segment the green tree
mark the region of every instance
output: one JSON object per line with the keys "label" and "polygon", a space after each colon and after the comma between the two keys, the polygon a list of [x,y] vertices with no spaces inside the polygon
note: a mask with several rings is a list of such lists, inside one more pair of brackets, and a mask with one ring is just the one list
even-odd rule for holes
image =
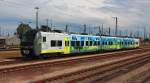
{"label": "green tree", "polygon": [[21,23],[17,28],[17,34],[20,39],[22,39],[23,34],[27,31],[32,29],[31,28],[29,25],[30,24],[27,24]]}
{"label": "green tree", "polygon": [[40,30],[46,32],[51,31],[50,27],[46,26],[47,25],[42,25],[40,29],[42,29]]}

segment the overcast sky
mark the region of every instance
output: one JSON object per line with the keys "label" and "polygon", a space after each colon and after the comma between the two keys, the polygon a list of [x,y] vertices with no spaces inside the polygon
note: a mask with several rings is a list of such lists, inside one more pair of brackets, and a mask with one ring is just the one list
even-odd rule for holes
{"label": "overcast sky", "polygon": [[144,26],[145,27],[147,28],[147,33],[150,29],[149,30],[150,23],[150,0],[0,0],[0,27],[1,25],[3,31],[11,32],[15,30],[17,26],[20,22],[28,23],[29,22],[33,22],[30,24],[34,29],[35,25],[35,11],[34,7],[38,6],[40,8],[39,13],[40,25],[45,24],[46,24],[46,19],[48,18],[53,20],[54,25],[58,26],[59,27],[65,27],[65,24],[71,24],[73,28],[71,29],[77,31],[78,31],[82,30],[80,29],[80,25],[87,24],[91,26],[91,27],[103,24],[106,28],[110,26],[113,30],[115,27],[115,20],[111,17],[117,16],[119,21],[119,28],[122,30],[127,30],[125,29],[132,30],[138,30],[142,31]]}

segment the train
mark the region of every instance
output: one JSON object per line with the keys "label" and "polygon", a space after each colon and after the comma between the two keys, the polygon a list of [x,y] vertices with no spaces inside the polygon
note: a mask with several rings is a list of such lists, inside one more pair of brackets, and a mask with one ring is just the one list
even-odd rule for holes
{"label": "train", "polygon": [[89,35],[75,34],[60,33],[52,32],[47,32],[31,30],[31,31],[26,32],[23,36],[23,38],[21,42],[21,54],[26,57],[41,56],[43,56],[49,54],[66,54],[84,53],[100,51],[107,51],[116,50],[127,49],[138,48],[140,45],[140,40],[139,38],[123,37],[104,36]]}

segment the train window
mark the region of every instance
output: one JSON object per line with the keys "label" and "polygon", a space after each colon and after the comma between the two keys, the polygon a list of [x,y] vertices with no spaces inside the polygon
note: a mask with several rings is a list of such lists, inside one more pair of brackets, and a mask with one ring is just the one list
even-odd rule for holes
{"label": "train window", "polygon": [[100,45],[100,42],[98,40],[98,45]]}
{"label": "train window", "polygon": [[102,46],[103,45],[106,43],[102,42]]}
{"label": "train window", "polygon": [[90,46],[92,46],[92,41],[90,41]]}
{"label": "train window", "polygon": [[130,42],[128,42],[128,45],[130,45]]}
{"label": "train window", "polygon": [[122,45],[122,42],[120,42],[120,45]]}
{"label": "train window", "polygon": [[105,45],[107,45],[107,42],[105,42]]}
{"label": "train window", "polygon": [[56,40],[51,40],[51,47],[56,47]]}
{"label": "train window", "polygon": [[46,37],[43,37],[43,42],[46,42]]}
{"label": "train window", "polygon": [[59,40],[58,39],[57,46],[61,47],[62,46],[62,42],[63,41]]}
{"label": "train window", "polygon": [[96,40],[95,42],[94,40],[94,46],[98,45],[97,44]]}
{"label": "train window", "polygon": [[109,45],[112,43],[108,42],[108,46]]}
{"label": "train window", "polygon": [[125,42],[125,45],[127,45],[127,42]]}
{"label": "train window", "polygon": [[80,46],[80,41],[76,41],[76,46]]}
{"label": "train window", "polygon": [[75,46],[75,41],[71,41],[71,46]]}
{"label": "train window", "polygon": [[81,46],[84,46],[84,41],[81,41]]}
{"label": "train window", "polygon": [[99,41],[96,41],[96,43],[97,47],[99,44],[98,45]]}
{"label": "train window", "polygon": [[86,46],[89,46],[89,41],[86,41]]}
{"label": "train window", "polygon": [[109,45],[113,45],[113,42],[109,42]]}
{"label": "train window", "polygon": [[124,42],[122,42],[122,45],[124,45]]}

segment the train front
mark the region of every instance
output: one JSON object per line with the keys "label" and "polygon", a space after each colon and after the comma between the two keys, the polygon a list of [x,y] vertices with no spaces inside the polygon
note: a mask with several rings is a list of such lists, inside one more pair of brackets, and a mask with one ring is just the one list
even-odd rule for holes
{"label": "train front", "polygon": [[37,33],[37,30],[31,30],[27,31],[27,32],[23,34],[21,42],[21,54],[26,57],[31,57],[35,56],[34,47],[34,40]]}

